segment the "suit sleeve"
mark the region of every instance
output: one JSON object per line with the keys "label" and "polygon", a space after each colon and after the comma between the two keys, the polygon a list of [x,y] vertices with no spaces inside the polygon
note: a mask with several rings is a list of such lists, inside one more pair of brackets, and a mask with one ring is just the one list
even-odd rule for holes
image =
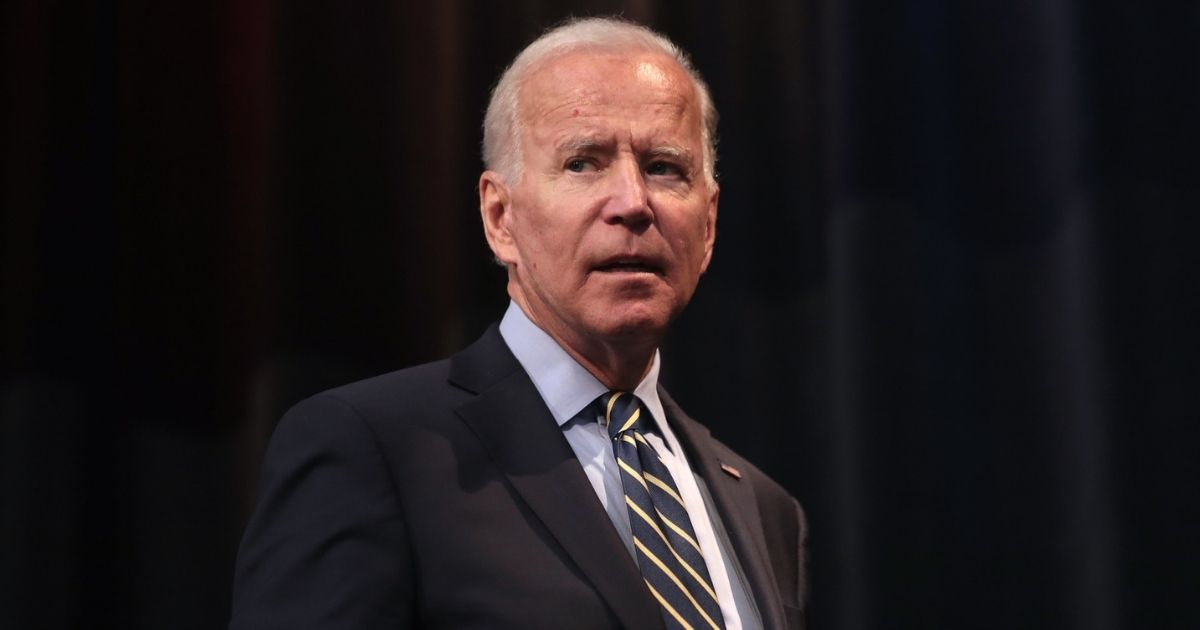
{"label": "suit sleeve", "polygon": [[412,626],[413,591],[409,550],[397,496],[376,437],[366,422],[346,403],[328,395],[305,400],[288,412],[278,426],[267,450],[257,504],[239,550],[235,573],[231,629],[375,628]]}

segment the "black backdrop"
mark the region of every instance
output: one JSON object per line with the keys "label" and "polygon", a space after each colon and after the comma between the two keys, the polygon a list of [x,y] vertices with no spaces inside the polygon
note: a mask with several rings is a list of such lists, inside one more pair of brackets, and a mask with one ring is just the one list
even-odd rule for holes
{"label": "black backdrop", "polygon": [[509,58],[542,28],[568,14],[624,13],[662,30],[690,49],[720,108],[722,202],[715,264],[664,348],[666,381],[683,405],[786,485],[807,506],[812,524],[813,620],[819,628],[1198,628],[1200,376],[1197,221],[1200,204],[1200,3],[869,1],[745,2],[352,2],[72,3],[19,1],[3,8],[3,379],[0,383],[0,627],[218,628],[228,616],[231,569],[266,438],[284,408],[320,388],[452,353],[477,335],[505,306],[502,270],[490,264],[475,210],[478,130],[488,88]]}

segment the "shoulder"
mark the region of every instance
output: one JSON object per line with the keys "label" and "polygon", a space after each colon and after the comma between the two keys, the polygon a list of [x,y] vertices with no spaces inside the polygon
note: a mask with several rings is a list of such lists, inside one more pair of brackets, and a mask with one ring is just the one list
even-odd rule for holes
{"label": "shoulder", "polygon": [[519,368],[494,324],[475,342],[452,357],[390,372],[323,391],[297,403],[286,413],[275,430],[274,440],[285,439],[289,433],[311,438],[330,437],[331,433],[375,438],[386,443],[403,443],[415,434],[456,432],[460,424],[451,420],[455,409],[470,401],[491,384]]}
{"label": "shoulder", "polygon": [[316,394],[298,402],[287,411],[275,429],[272,442],[299,440],[314,443],[321,441],[352,439],[390,442],[410,433],[413,429],[445,427],[454,409],[474,396],[449,382],[450,359],[446,359],[390,372],[333,388]]}
{"label": "shoulder", "polygon": [[722,475],[736,475],[739,481],[747,483],[752,487],[761,512],[776,514],[785,521],[796,519],[800,528],[806,528],[804,515],[799,503],[788,490],[769,475],[729,446],[712,435],[708,428],[685,412],[661,387],[660,394],[671,421],[683,436],[690,440],[694,456],[707,462],[719,470],[726,469],[722,471]]}
{"label": "shoulder", "polygon": [[387,373],[347,384],[319,393],[313,399],[335,401],[352,408],[363,417],[372,418],[384,414],[393,415],[397,409],[417,410],[432,405],[444,407],[455,398],[455,392],[462,391],[449,383],[450,359],[445,359]]}
{"label": "shoulder", "polygon": [[369,438],[384,425],[398,419],[419,417],[422,408],[433,405],[435,400],[444,402],[450,395],[445,376],[448,361],[443,360],[400,370],[357,381],[317,393],[296,403],[287,411],[274,429],[269,452],[289,444],[315,444],[321,441]]}
{"label": "shoulder", "polygon": [[800,509],[799,504],[787,489],[753,463],[742,456],[733,449],[719,440],[706,433],[710,448],[720,461],[734,468],[739,475],[753,486],[760,503],[760,507],[766,508],[771,506],[789,512]]}
{"label": "shoulder", "polygon": [[808,587],[807,567],[808,523],[804,510],[791,493],[757,466],[711,435],[708,429],[687,415],[667,396],[663,398],[672,422],[690,441],[688,445],[693,465],[705,480],[716,501],[727,507],[723,513],[727,527],[740,523],[744,531],[752,531],[763,547],[772,551],[765,560],[771,567],[785,606],[802,610],[806,606]]}

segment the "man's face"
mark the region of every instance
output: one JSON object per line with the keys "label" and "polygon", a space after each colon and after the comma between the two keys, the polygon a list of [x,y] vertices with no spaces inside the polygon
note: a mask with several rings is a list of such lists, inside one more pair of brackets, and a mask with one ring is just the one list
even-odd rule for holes
{"label": "man's face", "polygon": [[655,53],[615,54],[579,51],[554,60],[528,77],[521,98],[523,170],[519,181],[509,188],[501,238],[488,237],[499,259],[511,265],[510,292],[540,326],[567,343],[619,343],[624,339],[657,341],[673,318],[686,306],[709,262],[714,241],[718,191],[704,173],[700,106],[688,74],[667,56]]}

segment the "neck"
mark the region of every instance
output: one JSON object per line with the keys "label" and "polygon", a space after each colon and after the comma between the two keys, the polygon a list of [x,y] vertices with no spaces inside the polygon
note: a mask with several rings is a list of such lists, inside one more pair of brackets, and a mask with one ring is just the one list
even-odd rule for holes
{"label": "neck", "polygon": [[613,338],[581,334],[550,315],[545,316],[531,308],[518,294],[512,297],[532,323],[548,334],[566,352],[606,387],[612,390],[632,392],[650,370],[661,335],[632,335]]}
{"label": "neck", "polygon": [[570,355],[610,390],[632,392],[651,369],[656,345],[645,348],[632,349],[625,347],[615,347],[611,344],[599,343],[587,351],[578,350],[562,338],[547,331],[559,344]]}

